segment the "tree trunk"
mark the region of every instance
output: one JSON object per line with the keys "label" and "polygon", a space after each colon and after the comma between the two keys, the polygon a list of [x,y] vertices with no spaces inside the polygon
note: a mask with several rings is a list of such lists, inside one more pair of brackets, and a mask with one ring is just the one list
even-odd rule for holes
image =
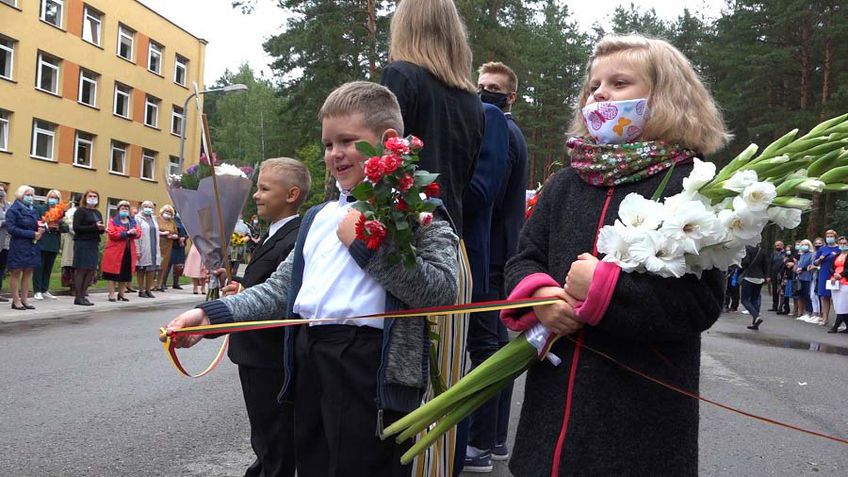
{"label": "tree trunk", "polygon": [[[831,70],[833,58],[833,41],[832,37],[828,36],[825,42],[825,51],[823,67],[823,75],[821,99],[822,106],[827,103],[829,95]],[[822,117],[824,114],[824,108],[822,108]]]}
{"label": "tree trunk", "polygon": [[376,36],[376,11],[375,0],[367,0],[367,11],[368,19],[367,23],[368,37],[368,45],[369,79],[374,80],[376,71],[376,57],[377,53]]}
{"label": "tree trunk", "polygon": [[800,34],[801,36],[801,42],[800,46],[801,50],[800,64],[801,72],[800,99],[800,109],[807,109],[809,100],[810,78],[811,48],[810,42],[811,38],[810,28],[807,19],[802,22]]}

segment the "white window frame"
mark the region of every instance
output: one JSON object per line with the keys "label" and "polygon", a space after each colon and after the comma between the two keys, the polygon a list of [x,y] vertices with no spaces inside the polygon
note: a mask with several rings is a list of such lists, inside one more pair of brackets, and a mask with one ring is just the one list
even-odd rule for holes
{"label": "white window frame", "polygon": [[[56,133],[55,126],[48,122],[38,119],[33,119],[31,157],[51,161],[55,161]],[[37,146],[39,133],[49,137],[50,139],[49,157],[37,155]],[[53,130],[48,129],[46,128],[52,126]]]}
{"label": "white window frame", "polygon": [[[41,52],[38,52],[37,66],[36,75],[37,75],[36,82],[36,88],[43,91],[56,95],[59,95],[60,74],[61,66],[61,60],[56,59],[57,64],[55,65],[45,58],[45,53]],[[45,89],[41,87],[43,70],[41,68],[46,67],[54,70],[55,74],[55,83],[53,86],[55,91]]]}
{"label": "white window frame", "polygon": [[[118,142],[113,140],[111,144],[109,160],[109,172],[122,175],[126,175],[127,150],[128,148],[126,144]],[[121,162],[122,170],[118,171],[113,169],[115,151],[117,150],[122,152],[122,158]]]}
{"label": "white window frame", "polygon": [[[64,2],[64,0],[41,0],[40,15],[40,19],[45,22],[49,24],[53,25],[59,28],[63,28]],[[53,3],[58,5],[58,24],[53,23],[47,19],[46,15],[48,3]]]}
{"label": "white window frame", "polygon": [[[116,82],[115,87],[113,98],[113,114],[126,119],[131,119],[131,113],[132,88],[126,85]],[[118,102],[118,98],[119,90],[121,95],[126,95],[126,115],[120,114],[117,109]],[[121,87],[125,88],[128,90],[126,93],[120,90]]]}
{"label": "white window frame", "polygon": [[[174,105],[172,108],[171,124],[170,126],[171,130],[171,134],[178,136],[182,136],[182,129],[185,123],[185,117],[184,112],[181,107]],[[179,129],[175,130],[174,126],[175,124],[175,120],[179,120]],[[177,111],[180,110],[180,112]]]}
{"label": "white window frame", "polygon": [[121,202],[121,199],[113,198],[107,198],[107,218],[112,219],[117,214],[119,209],[117,204]]}
{"label": "white window frame", "polygon": [[84,7],[83,21],[82,34],[82,39],[94,45],[101,46],[102,40],[102,13],[85,4]]}
{"label": "white window frame", "polygon": [[[179,85],[186,86],[187,82],[189,60],[179,55],[175,55],[174,82]],[[177,75],[180,70],[182,70],[183,82],[178,81]]]}
{"label": "white window frame", "polygon": [[[162,50],[164,48],[156,42],[150,41],[148,49],[148,63],[147,67],[148,71],[152,72],[158,75],[161,75],[162,65],[162,61],[164,57]],[[151,66],[154,55],[158,56],[157,67],[155,70]]]}
{"label": "white window frame", "polygon": [[[145,100],[144,124],[151,127],[158,128],[158,124],[159,106],[160,100],[157,99],[149,95],[145,95]],[[150,121],[149,111],[152,108],[154,111],[152,124]]]}
{"label": "white window frame", "polygon": [[8,76],[4,75],[2,71],[0,71],[0,78],[8,79],[9,80],[13,80],[14,70],[14,61],[15,45],[16,41],[9,38],[0,36],[0,41],[8,42],[11,46],[7,46],[0,43],[0,50],[2,50],[8,54],[8,58],[9,72]]}
{"label": "white window frame", "polygon": [[[92,134],[77,130],[75,134],[74,160],[73,165],[86,168],[93,168],[94,148],[94,142],[95,136]],[[88,156],[87,160],[88,164],[81,163],[79,156],[79,149],[81,144],[84,144],[88,146]],[[80,136],[83,134],[90,138],[84,138]]]}
{"label": "white window frame", "polygon": [[[155,181],[155,170],[157,154],[156,151],[151,150],[147,149],[142,149],[141,166],[139,173],[140,178],[146,180]],[[150,161],[150,177],[145,176],[145,163]]]}
{"label": "white window frame", "polygon": [[[116,54],[120,57],[132,62],[134,62],[134,52],[135,32],[127,27],[119,24],[118,29],[118,37]],[[121,53],[121,42],[122,38],[127,38],[129,41],[129,57],[124,57]]]}
{"label": "white window frame", "polygon": [[17,8],[17,0],[0,0],[0,2],[4,3],[13,7]]}
{"label": "white window frame", "polygon": [[8,151],[9,132],[10,126],[10,112],[6,110],[0,109],[0,151]]}
{"label": "white window frame", "polygon": [[171,155],[170,157],[169,155],[168,172],[169,175],[179,175],[181,172],[179,161],[179,157]]}
{"label": "white window frame", "polygon": [[[97,101],[97,88],[99,75],[93,72],[80,68],[79,86],[78,95],[78,102],[89,106],[96,107]],[[84,83],[90,83],[92,86],[91,103],[88,103],[83,100],[83,89]],[[85,75],[86,74],[94,78],[93,79]]]}

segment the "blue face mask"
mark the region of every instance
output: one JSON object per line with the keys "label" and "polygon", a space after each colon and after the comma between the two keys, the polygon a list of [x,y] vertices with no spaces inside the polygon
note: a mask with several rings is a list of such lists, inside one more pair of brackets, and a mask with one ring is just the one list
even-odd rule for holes
{"label": "blue face mask", "polygon": [[828,245],[832,245],[836,243],[836,239],[833,237],[828,237],[826,238],[826,242]]}
{"label": "blue face mask", "polygon": [[840,245],[839,247],[840,251],[844,252],[848,251],[848,245]]}
{"label": "blue face mask", "polygon": [[47,202],[49,206],[54,206],[58,204],[59,202],[59,200],[55,198],[49,198]]}
{"label": "blue face mask", "polygon": [[125,210],[121,210],[120,212],[119,210],[119,215],[121,218],[125,218],[129,217],[129,212]]}
{"label": "blue face mask", "polygon": [[33,196],[23,196],[23,198],[21,199],[24,204],[28,205],[32,205],[33,201]]}
{"label": "blue face mask", "polygon": [[153,214],[153,209],[148,207],[144,207],[146,208],[143,208],[143,214],[147,216],[149,216]]}
{"label": "blue face mask", "polygon": [[809,251],[809,246],[805,245],[801,245],[803,246],[800,246],[800,251],[805,253]]}

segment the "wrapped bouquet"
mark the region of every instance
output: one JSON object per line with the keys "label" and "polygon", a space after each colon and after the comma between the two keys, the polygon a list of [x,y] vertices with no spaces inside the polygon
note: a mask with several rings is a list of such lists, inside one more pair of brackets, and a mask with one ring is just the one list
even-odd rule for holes
{"label": "wrapped bouquet", "polygon": [[[625,272],[648,273],[665,277],[680,277],[689,273],[697,275],[708,269],[725,269],[740,262],[745,253],[745,246],[759,244],[763,230],[770,222],[788,230],[800,225],[802,211],[810,209],[811,201],[807,196],[827,190],[848,191],[848,114],[822,122],[801,138],[795,129],[773,142],[759,154],[757,145],[752,144],[719,171],[714,164],[696,159],[692,173],[683,182],[683,192],[659,201],[672,172],[668,172],[652,198],[630,193],[620,204],[618,218],[613,225],[602,227],[598,239],[598,252],[604,254],[602,260],[615,263]],[[408,439],[423,431],[427,432],[401,459],[406,462],[425,450],[439,436],[499,392],[501,388],[545,356],[557,365],[558,358],[547,353],[555,337],[539,322],[492,356],[446,392],[396,422],[385,430],[385,435],[398,434],[398,442]],[[579,148],[584,139],[569,139],[569,147]]]}

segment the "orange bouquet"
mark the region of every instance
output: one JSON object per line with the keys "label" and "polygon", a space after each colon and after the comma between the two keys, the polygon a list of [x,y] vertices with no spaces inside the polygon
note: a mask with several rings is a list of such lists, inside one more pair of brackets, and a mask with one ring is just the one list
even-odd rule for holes
{"label": "orange bouquet", "polygon": [[47,225],[56,223],[63,219],[66,212],[69,208],[69,204],[63,201],[51,208],[42,216],[41,221],[42,222]]}

